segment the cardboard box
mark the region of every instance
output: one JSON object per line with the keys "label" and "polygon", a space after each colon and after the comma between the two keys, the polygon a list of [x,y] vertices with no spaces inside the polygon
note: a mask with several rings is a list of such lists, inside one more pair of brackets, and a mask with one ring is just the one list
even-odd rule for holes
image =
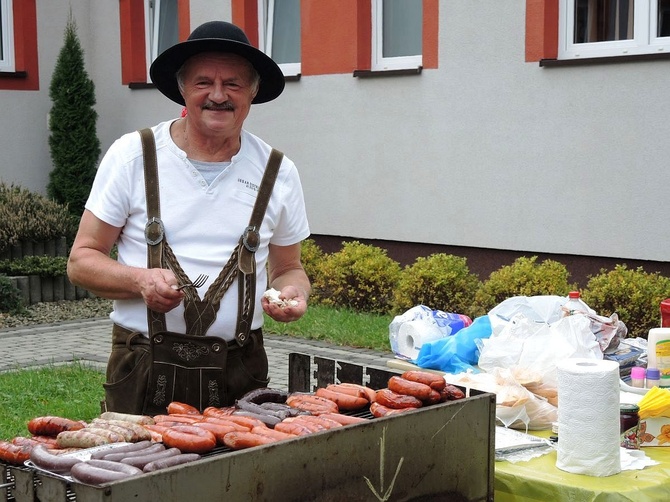
{"label": "cardboard box", "polygon": [[670,417],[651,417],[640,421],[638,436],[640,441],[639,442],[641,447],[653,446],[670,447]]}

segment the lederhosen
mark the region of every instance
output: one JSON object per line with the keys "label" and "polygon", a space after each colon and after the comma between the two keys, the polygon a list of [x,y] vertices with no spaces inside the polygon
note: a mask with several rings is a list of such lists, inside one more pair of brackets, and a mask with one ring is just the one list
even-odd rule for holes
{"label": "lederhosen", "polygon": [[[166,413],[166,406],[173,401],[185,402],[201,410],[209,406],[228,406],[251,389],[268,386],[268,366],[261,329],[251,330],[255,304],[256,276],[255,252],[260,244],[259,231],[283,155],[273,148],[269,158],[250,220],[230,258],[201,300],[195,287],[184,287],[186,335],[167,331],[165,315],[147,309],[149,338],[114,324],[112,339],[112,351],[107,367],[106,410],[151,415]],[[148,221],[145,230],[149,268],[163,267],[172,270],[181,285],[191,282],[176,259],[167,241],[161,219],[155,141],[152,130],[147,128],[140,131],[144,156],[145,184]],[[234,340],[228,342],[223,337],[204,335],[215,320],[223,296],[236,278],[238,282],[238,313]]]}

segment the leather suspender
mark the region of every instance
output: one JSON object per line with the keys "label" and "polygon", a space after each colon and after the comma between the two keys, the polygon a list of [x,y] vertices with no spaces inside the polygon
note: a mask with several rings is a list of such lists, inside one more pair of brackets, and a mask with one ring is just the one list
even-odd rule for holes
{"label": "leather suspender", "polygon": [[[187,291],[185,298],[185,317],[188,334],[204,335],[215,319],[221,299],[234,280],[238,278],[238,311],[235,338],[240,346],[244,345],[248,339],[254,312],[256,281],[256,267],[255,252],[260,244],[260,229],[278,173],[284,155],[280,151],[273,149],[268,160],[250,220],[229,260],[206,293],[203,300],[199,299],[196,291]],[[141,136],[144,157],[145,187],[148,220],[145,229],[149,268],[167,267],[171,269],[180,280],[188,280],[178,263],[165,237],[164,227],[160,217],[160,204],[155,142],[152,130],[148,128],[139,131]],[[166,330],[165,315],[148,309],[148,327],[150,336],[156,332]]]}

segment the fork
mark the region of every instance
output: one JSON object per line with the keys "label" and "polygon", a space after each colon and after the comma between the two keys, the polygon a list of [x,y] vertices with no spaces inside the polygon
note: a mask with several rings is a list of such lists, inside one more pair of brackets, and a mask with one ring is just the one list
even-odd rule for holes
{"label": "fork", "polygon": [[210,276],[203,274],[201,274],[191,283],[184,284],[177,287],[176,290],[180,290],[187,287],[191,287],[198,288],[204,285],[207,280]]}

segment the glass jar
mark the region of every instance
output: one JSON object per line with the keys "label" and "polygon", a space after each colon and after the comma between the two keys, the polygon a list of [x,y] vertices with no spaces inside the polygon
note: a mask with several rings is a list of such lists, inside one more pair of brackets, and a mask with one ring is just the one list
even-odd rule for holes
{"label": "glass jar", "polygon": [[620,430],[621,446],[628,449],[639,449],[639,438],[638,434],[639,426],[639,407],[634,404],[620,404]]}

